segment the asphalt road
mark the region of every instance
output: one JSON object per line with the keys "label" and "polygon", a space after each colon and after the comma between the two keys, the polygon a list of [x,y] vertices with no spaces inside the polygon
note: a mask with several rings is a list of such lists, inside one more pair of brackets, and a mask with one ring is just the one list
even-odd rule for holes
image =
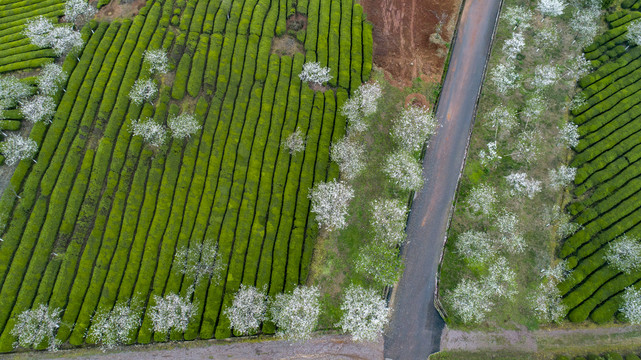
{"label": "asphalt road", "polygon": [[478,97],[484,76],[485,68],[501,0],[466,0],[460,19],[450,63],[436,111],[436,115],[441,125],[436,135],[431,139],[425,156],[423,174],[426,181],[424,187],[415,197],[409,217],[407,230],[408,240],[403,250],[405,261],[405,272],[397,287],[393,302],[394,313],[385,337],[384,357],[395,360],[411,360],[426,359],[430,354],[438,351],[444,323],[434,307],[435,277],[461,170],[464,162]]}

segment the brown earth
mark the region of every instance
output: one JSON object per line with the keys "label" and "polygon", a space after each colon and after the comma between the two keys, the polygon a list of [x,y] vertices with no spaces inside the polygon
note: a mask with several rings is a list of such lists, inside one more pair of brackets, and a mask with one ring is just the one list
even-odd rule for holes
{"label": "brown earth", "polygon": [[147,0],[136,0],[132,1],[118,0],[111,0],[109,4],[101,8],[96,14],[95,19],[99,21],[111,21],[115,19],[124,18],[132,18],[138,14],[139,10],[145,6]]}
{"label": "brown earth", "polygon": [[[420,77],[426,81],[440,82],[447,51],[445,43],[450,43],[456,24],[460,7],[462,0],[360,0],[368,20],[374,24],[373,32],[374,46],[374,63],[385,71],[387,80],[397,86],[409,86],[414,78]],[[430,36],[437,31],[440,22],[442,40],[437,37],[430,41]]]}

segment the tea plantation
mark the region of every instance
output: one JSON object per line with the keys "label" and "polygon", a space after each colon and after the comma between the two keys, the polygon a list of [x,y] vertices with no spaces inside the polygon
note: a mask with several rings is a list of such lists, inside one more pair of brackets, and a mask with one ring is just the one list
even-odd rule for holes
{"label": "tea plantation", "polygon": [[572,111],[581,136],[572,165],[578,168],[575,183],[574,195],[579,199],[567,208],[582,228],[566,240],[561,250],[561,257],[566,258],[573,271],[567,280],[560,284],[559,288],[569,311],[568,318],[575,322],[589,318],[598,323],[611,321],[621,305],[623,290],[630,286],[641,287],[641,271],[635,270],[629,273],[620,272],[604,259],[609,242],[624,234],[638,237],[641,233],[641,180],[641,124],[639,120],[641,95],[641,47],[630,43],[626,38],[627,27],[631,20],[641,17],[640,2],[625,0],[622,5],[624,9],[606,16],[610,29],[596,38],[594,43],[585,49],[585,57],[595,65],[596,70],[579,81],[586,104]]}
{"label": "tea plantation", "polygon": [[[15,340],[10,333],[16,314],[41,304],[64,309],[57,339],[75,345],[83,344],[94,313],[130,299],[133,305],[148,309],[155,294],[186,293],[193,284],[198,313],[184,333],[171,333],[171,339],[226,338],[232,335],[222,309],[230,304],[241,283],[267,288],[270,295],[290,290],[306,279],[317,228],[309,212],[308,190],[314,183],[339,176],[337,166],[329,161],[330,143],[345,134],[345,119],[338,110],[351,92],[370,76],[372,65],[372,31],[360,5],[348,0],[149,0],[133,19],[88,23],[81,31],[87,43],[79,55],[67,56],[62,67],[69,75],[65,91],[58,92],[59,106],[51,124],[36,123],[30,135],[41,146],[35,162],[22,160],[0,202],[1,225],[0,264],[0,351],[11,351]],[[40,66],[53,56],[50,49],[35,49],[21,33],[25,19],[36,15],[61,16],[63,4],[58,0],[35,2],[0,0],[0,72]],[[151,147],[128,131],[132,119],[150,118],[159,123],[183,111],[193,112],[203,129],[187,140],[173,140],[158,148]],[[192,277],[183,275],[173,260],[176,249],[198,246],[216,244],[225,266],[220,278],[195,283]],[[143,56],[145,49],[166,49],[175,66],[174,72],[160,78],[160,92],[154,104],[130,104],[129,93],[136,79],[152,76]],[[312,90],[297,77],[305,62],[316,61],[332,69],[331,89],[324,92]],[[289,56],[272,52],[272,39],[279,36],[296,36],[305,52]],[[291,155],[280,143],[298,128],[307,135],[306,151]],[[133,342],[143,343],[164,340],[164,335],[152,333],[150,316],[146,313]],[[297,13],[308,16],[305,30],[288,30],[287,18]],[[275,330],[269,322],[262,327],[267,334]]]}

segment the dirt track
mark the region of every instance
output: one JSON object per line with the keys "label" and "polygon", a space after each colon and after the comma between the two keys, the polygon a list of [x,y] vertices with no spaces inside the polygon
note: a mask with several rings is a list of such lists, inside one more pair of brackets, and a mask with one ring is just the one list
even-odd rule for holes
{"label": "dirt track", "polygon": [[385,339],[385,357],[396,360],[405,359],[426,359],[428,355],[439,350],[441,334],[444,324],[434,307],[435,276],[446,233],[459,178],[465,159],[471,128],[476,110],[476,104],[481,87],[492,37],[500,5],[500,0],[467,0],[462,13],[448,71],[437,107],[436,116],[441,126],[431,141],[425,156],[423,174],[426,180],[423,189],[416,194],[407,225],[408,241],[403,250],[405,261],[405,271],[393,297],[394,314]]}
{"label": "dirt track", "polygon": [[[408,86],[414,78],[421,76],[424,80],[440,82],[447,49],[445,43],[450,41],[455,27],[461,0],[360,0],[368,19],[374,24],[373,34],[374,42],[374,63],[386,71],[388,80],[397,85]],[[434,33],[440,21],[442,21],[442,43],[438,44],[430,40],[430,35]]]}

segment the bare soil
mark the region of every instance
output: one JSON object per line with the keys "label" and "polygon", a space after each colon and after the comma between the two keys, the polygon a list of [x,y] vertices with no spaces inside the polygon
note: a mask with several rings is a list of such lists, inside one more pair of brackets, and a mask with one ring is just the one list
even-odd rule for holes
{"label": "bare soil", "polygon": [[293,57],[296,53],[300,53],[305,54],[304,46],[297,39],[290,35],[287,34],[280,37],[274,37],[272,40],[271,53],[276,54],[281,56],[285,55]]}
{"label": "bare soil", "polygon": [[[462,0],[360,0],[368,20],[374,24],[373,32],[374,48],[374,63],[385,71],[387,79],[396,86],[410,86],[412,80],[419,77],[428,82],[440,82],[447,51],[446,44],[450,43],[454,32]],[[436,33],[440,23],[441,32],[438,41],[430,40],[430,36]]]}
{"label": "bare soil", "polygon": [[115,19],[122,18],[131,18],[137,15],[140,9],[144,7],[146,3],[146,0],[135,0],[130,2],[126,2],[123,0],[111,0],[109,4],[101,8],[97,13],[95,19],[99,21],[111,21]]}
{"label": "bare soil", "polygon": [[413,93],[408,95],[407,95],[405,99],[404,106],[407,107],[411,105],[414,106],[423,106],[431,109],[431,105],[427,99],[425,95],[418,93]]}

